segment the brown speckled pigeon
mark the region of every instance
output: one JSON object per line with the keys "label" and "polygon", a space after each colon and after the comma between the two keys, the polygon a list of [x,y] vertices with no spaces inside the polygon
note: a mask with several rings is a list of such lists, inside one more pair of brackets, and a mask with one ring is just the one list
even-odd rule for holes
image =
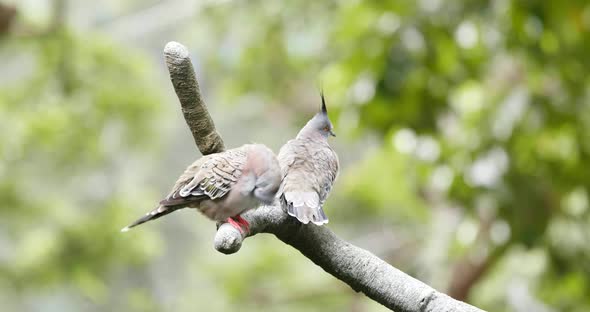
{"label": "brown speckled pigeon", "polygon": [[280,190],[277,194],[283,207],[287,210],[288,214],[295,217],[304,224],[311,222],[317,225],[328,223],[328,219],[322,208],[327,197],[338,174],[339,164],[337,153],[328,145],[328,136],[335,136],[332,124],[329,120],[324,97],[322,92],[321,96],[322,102],[321,111],[314,116],[300,131],[295,139],[289,141],[281,148],[278,157],[282,175],[282,182]]}
{"label": "brown speckled pigeon", "polygon": [[255,208],[262,204],[269,204],[273,202],[281,182],[280,168],[275,154],[267,147],[261,144],[247,144],[240,147],[222,152],[203,156],[187,168],[177,181],[168,196],[160,202],[158,207],[122,230],[124,232],[138,225],[158,218],[185,207],[196,208],[209,218],[216,221],[227,221],[243,233],[242,225],[249,232],[249,224],[239,215],[247,210]]}

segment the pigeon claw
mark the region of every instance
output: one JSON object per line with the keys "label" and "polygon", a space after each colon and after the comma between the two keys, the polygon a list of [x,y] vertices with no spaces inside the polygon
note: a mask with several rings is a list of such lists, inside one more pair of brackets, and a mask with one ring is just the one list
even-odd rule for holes
{"label": "pigeon claw", "polygon": [[249,233],[250,229],[249,227],[249,223],[239,215],[236,215],[238,216],[228,218],[227,221],[230,224],[240,232],[241,234],[245,234]]}
{"label": "pigeon claw", "polygon": [[246,233],[249,233],[250,231],[250,226],[248,222],[249,221],[247,221],[239,215],[237,215],[235,220],[241,225],[245,228]]}

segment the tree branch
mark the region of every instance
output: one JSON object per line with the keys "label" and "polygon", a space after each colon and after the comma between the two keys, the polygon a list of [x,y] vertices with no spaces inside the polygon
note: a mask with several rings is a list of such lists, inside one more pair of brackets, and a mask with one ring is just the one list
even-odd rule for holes
{"label": "tree branch", "polygon": [[[271,233],[285,243],[295,248],[327,272],[346,283],[356,291],[362,292],[374,300],[389,308],[399,312],[470,311],[483,311],[463,302],[455,300],[395,268],[369,252],[340,239],[327,226],[304,225],[286,214],[279,205],[264,206],[241,215],[250,223],[250,233],[244,235],[227,223],[219,224],[214,243],[215,248],[222,253],[229,254],[237,252],[245,238],[260,233]],[[166,45],[164,53],[174,87],[182,105],[184,116],[199,148],[203,154],[223,150],[223,141],[216,131],[198,90],[198,87],[187,49],[178,43],[172,42]]]}
{"label": "tree branch", "polygon": [[181,104],[183,115],[190,129],[196,144],[198,148],[203,155],[220,152],[225,149],[223,141],[216,129],[213,121],[210,116],[203,100],[201,96],[199,87],[189,55],[188,50],[182,44],[175,42],[169,42],[164,49],[164,55],[172,83]]}

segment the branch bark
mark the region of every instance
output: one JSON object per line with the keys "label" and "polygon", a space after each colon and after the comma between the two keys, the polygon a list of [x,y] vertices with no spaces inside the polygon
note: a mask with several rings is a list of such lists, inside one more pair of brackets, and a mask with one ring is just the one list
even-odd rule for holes
{"label": "branch bark", "polygon": [[200,90],[190,58],[188,50],[182,44],[175,42],[169,42],[164,49],[165,60],[170,74],[170,78],[180,102],[183,114],[197,146],[203,155],[224,151],[225,147],[222,138],[216,130],[214,123],[209,114],[201,95]]}
{"label": "branch bark", "polygon": [[[369,252],[353,245],[339,238],[326,226],[304,225],[288,215],[277,204],[248,211],[241,216],[250,223],[250,232],[244,235],[227,223],[219,224],[213,245],[220,252],[227,254],[235,253],[239,250],[245,238],[260,233],[271,233],[285,243],[297,249],[305,256],[329,273],[347,284],[356,291],[362,292],[372,299],[393,310],[400,312],[426,312],[443,311],[448,312],[483,311],[475,307],[451,298],[390,265]],[[182,106],[182,111],[201,153],[206,154],[223,150],[223,141],[217,132],[201,97],[187,49],[179,43],[171,42],[165,46],[164,53],[173,84]]]}

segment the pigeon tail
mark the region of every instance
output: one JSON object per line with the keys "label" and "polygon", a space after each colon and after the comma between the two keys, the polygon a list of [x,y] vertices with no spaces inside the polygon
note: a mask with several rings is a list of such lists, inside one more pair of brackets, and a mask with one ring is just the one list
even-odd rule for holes
{"label": "pigeon tail", "polygon": [[306,224],[311,222],[319,226],[328,223],[329,220],[319,203],[317,193],[309,192],[298,193],[296,192],[288,192],[284,194],[283,202],[286,204],[288,214],[298,219],[301,223]]}
{"label": "pigeon tail", "polygon": [[182,207],[169,206],[165,206],[161,205],[155,209],[148,213],[144,216],[138,219],[134,222],[128,226],[122,229],[121,228],[121,232],[126,232],[130,230],[132,228],[139,225],[149,221],[154,220],[170,213]]}

